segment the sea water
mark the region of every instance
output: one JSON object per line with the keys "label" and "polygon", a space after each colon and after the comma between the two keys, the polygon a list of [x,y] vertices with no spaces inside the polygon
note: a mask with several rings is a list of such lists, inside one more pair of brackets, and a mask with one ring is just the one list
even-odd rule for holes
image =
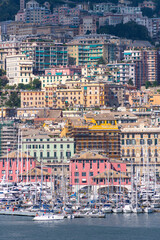
{"label": "sea water", "polygon": [[37,222],[33,221],[30,217],[6,216],[0,216],[0,240],[95,240],[156,240],[160,240],[160,213],[154,213],[152,214],[108,214],[105,219],[88,219],[90,218],[82,219],[65,219],[60,221],[48,222]]}

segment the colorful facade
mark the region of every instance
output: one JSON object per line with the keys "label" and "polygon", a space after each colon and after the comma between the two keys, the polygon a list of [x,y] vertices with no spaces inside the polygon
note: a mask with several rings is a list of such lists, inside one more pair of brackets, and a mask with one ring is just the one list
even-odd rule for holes
{"label": "colorful facade", "polygon": [[[5,178],[7,180],[10,182],[20,182],[21,180],[21,176],[22,176],[24,172],[28,172],[28,171],[36,166],[36,161],[34,157],[31,157],[31,156],[24,153],[19,153],[19,155],[18,156],[17,151],[15,152],[9,152],[9,148],[8,150],[8,154],[4,155],[0,157],[0,178],[1,180]],[[17,166],[18,168],[18,175],[17,172]]]}
{"label": "colorful facade", "polygon": [[101,155],[95,152],[88,151],[84,153],[82,153],[72,158],[71,157],[70,166],[70,183],[75,191],[81,188],[88,186],[96,186],[101,187],[120,186],[120,183],[122,186],[126,186],[131,184],[131,179],[127,176],[126,171],[126,165],[124,162],[118,161],[110,161],[110,159],[103,155]]}
{"label": "colorful facade", "polygon": [[91,150],[97,150],[103,152],[105,152],[109,158],[119,160],[121,155],[120,148],[120,131],[118,128],[117,123],[114,117],[107,114],[103,115],[100,114],[92,118],[92,116],[89,123],[82,121],[78,118],[73,120],[72,119],[68,120],[68,121],[61,135],[65,135],[69,137],[73,137],[75,141],[76,151],[77,153],[82,151],[86,149]]}

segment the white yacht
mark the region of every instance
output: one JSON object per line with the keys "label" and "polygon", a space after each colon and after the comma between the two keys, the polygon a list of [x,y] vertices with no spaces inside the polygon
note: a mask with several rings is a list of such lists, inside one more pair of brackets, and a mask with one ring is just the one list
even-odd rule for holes
{"label": "white yacht", "polygon": [[64,215],[57,215],[46,214],[42,215],[38,215],[33,218],[34,221],[48,221],[59,220],[63,220],[64,219]]}
{"label": "white yacht", "polygon": [[132,213],[132,206],[130,204],[126,204],[128,205],[125,205],[123,209],[123,213]]}

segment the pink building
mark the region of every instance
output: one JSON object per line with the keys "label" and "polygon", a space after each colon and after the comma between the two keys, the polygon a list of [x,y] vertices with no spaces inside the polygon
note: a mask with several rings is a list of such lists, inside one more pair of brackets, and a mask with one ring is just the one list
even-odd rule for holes
{"label": "pink building", "polygon": [[59,19],[58,14],[50,14],[48,15],[44,15],[42,21],[43,24],[53,24],[58,25],[59,23]]}
{"label": "pink building", "polygon": [[90,152],[86,152],[76,156],[70,160],[70,184],[75,188],[76,184],[80,186],[80,188],[84,187],[88,185],[90,186],[94,186],[99,185],[103,187],[107,185],[112,186],[119,186],[120,184],[123,186],[130,185],[131,181],[129,177],[127,176],[126,171],[126,164],[120,161],[111,161],[105,156],[96,153]]}
{"label": "pink building", "polygon": [[65,66],[67,67],[60,66],[62,67],[57,67],[49,69],[46,69],[45,71],[45,75],[49,75],[53,76],[58,75],[62,75],[73,76],[75,73],[80,74],[81,74],[81,68],[79,67],[74,66],[70,67]]}
{"label": "pink building", "polygon": [[27,154],[23,153],[22,154],[22,161],[21,158],[21,153],[19,153],[19,159],[16,151],[14,152],[9,152],[7,157],[7,154],[0,157],[0,180],[1,180],[5,177],[6,180],[9,180],[9,182],[17,182],[17,165],[18,167],[18,173],[19,177],[18,178],[18,182],[20,181],[21,177],[21,172],[23,175],[23,173],[28,171],[36,166],[36,160],[32,156],[28,156],[27,158]]}
{"label": "pink building", "polygon": [[[17,182],[17,165],[18,167],[18,182],[22,181],[25,182],[36,182],[41,181],[41,167],[39,162],[33,157],[26,154],[27,153],[22,153],[22,158],[21,156],[21,153],[19,153],[19,159],[17,156],[17,151],[13,152],[9,152],[8,155],[4,155],[0,157],[0,182],[5,176],[6,182],[7,180],[10,182]],[[50,181],[51,168],[45,167],[43,167],[43,181],[48,182]],[[22,159],[22,161],[21,162],[21,157]]]}
{"label": "pink building", "polygon": [[26,13],[21,11],[19,11],[15,16],[15,21],[20,22],[25,22],[26,17]]}

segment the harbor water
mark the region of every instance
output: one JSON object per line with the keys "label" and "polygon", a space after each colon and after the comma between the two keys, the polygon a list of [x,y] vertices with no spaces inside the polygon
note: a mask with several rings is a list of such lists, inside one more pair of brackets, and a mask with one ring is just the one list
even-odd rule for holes
{"label": "harbor water", "polygon": [[33,222],[32,217],[10,216],[0,216],[0,240],[95,240],[156,240],[160,238],[160,213],[154,213],[152,214],[109,214],[103,219],[65,219],[61,221],[45,222]]}

